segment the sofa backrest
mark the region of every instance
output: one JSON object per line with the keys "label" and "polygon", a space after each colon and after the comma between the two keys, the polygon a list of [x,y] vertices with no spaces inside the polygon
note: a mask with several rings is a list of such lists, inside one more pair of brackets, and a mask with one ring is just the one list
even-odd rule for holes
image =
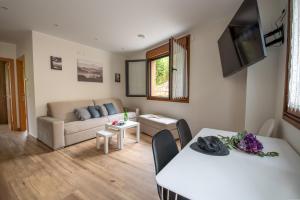
{"label": "sofa backrest", "polygon": [[95,105],[102,105],[108,103],[113,103],[118,113],[124,112],[123,106],[121,100],[116,98],[104,98],[106,99],[86,100],[68,101],[52,102],[48,103],[47,106],[47,115],[64,121],[65,122],[67,122],[76,121],[77,119],[74,113],[75,108],[82,108]]}
{"label": "sofa backrest", "polygon": [[98,99],[94,100],[94,104],[97,105],[101,105],[109,103],[113,103],[113,104],[116,109],[118,113],[120,113],[124,112],[123,105],[120,99],[116,98],[107,98],[103,99]]}
{"label": "sofa backrest", "polygon": [[77,120],[75,114],[74,115],[74,110],[77,108],[81,108],[91,106],[95,105],[94,104],[93,100],[79,100],[77,101],[70,101],[52,102],[47,104],[47,111],[48,116],[56,118],[65,121],[63,122],[67,122],[76,121]]}

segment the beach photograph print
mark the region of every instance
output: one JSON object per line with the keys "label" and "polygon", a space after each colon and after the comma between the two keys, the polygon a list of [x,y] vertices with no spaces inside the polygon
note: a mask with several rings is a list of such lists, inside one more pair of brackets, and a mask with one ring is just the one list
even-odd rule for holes
{"label": "beach photograph print", "polygon": [[103,83],[103,68],[101,65],[101,64],[88,61],[84,60],[77,60],[77,73],[78,81],[85,82],[96,82]]}
{"label": "beach photograph print", "polygon": [[63,58],[59,57],[52,56],[50,57],[51,69],[56,70],[62,70],[62,59]]}

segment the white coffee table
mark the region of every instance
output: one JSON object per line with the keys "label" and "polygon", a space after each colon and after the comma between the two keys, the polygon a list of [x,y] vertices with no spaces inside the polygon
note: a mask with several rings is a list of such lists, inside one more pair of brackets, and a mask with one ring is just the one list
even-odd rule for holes
{"label": "white coffee table", "polygon": [[120,126],[116,125],[112,125],[112,123],[110,122],[105,124],[105,130],[108,131],[112,130],[115,131],[119,131],[118,138],[118,145],[119,149],[123,149],[124,143],[124,138],[126,131],[126,129],[131,128],[136,128],[136,141],[137,143],[140,142],[140,124],[139,122],[131,121],[126,121],[125,124]]}

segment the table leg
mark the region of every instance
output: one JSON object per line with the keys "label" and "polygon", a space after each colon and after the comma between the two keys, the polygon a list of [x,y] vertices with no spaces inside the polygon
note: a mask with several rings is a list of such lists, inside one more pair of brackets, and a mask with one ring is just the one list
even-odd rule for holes
{"label": "table leg", "polygon": [[108,137],[106,137],[108,136],[104,137],[104,153],[107,154],[108,152]]}
{"label": "table leg", "polygon": [[123,149],[124,143],[124,129],[121,129],[120,132],[120,149]]}
{"label": "table leg", "polygon": [[121,149],[121,131],[119,131],[119,133],[117,135],[117,141],[118,149]]}
{"label": "table leg", "polygon": [[99,137],[97,133],[96,135],[96,148],[99,149],[100,147]]}
{"label": "table leg", "polygon": [[139,143],[140,141],[140,124],[138,124],[136,130],[136,142]]}
{"label": "table leg", "polygon": [[112,137],[109,137],[108,142],[108,144],[111,144],[112,142]]}

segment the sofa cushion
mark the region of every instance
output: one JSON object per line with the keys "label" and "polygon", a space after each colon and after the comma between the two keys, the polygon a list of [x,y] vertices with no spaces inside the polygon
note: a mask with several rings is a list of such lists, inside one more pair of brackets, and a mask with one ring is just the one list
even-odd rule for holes
{"label": "sofa cushion", "polygon": [[[115,120],[119,121],[120,120],[124,120],[124,113],[117,113],[119,114],[109,115],[108,118],[110,122],[111,122]],[[128,116],[129,120],[135,120],[136,116],[136,113],[134,112],[128,112]]]}
{"label": "sofa cushion", "polygon": [[121,100],[116,98],[107,98],[103,99],[98,99],[94,100],[94,104],[97,105],[101,105],[110,103],[114,103],[113,104],[117,112],[117,113],[121,113],[124,112],[123,106]]}
{"label": "sofa cushion", "polygon": [[70,101],[52,102],[47,104],[48,111],[47,109],[48,114],[47,115],[54,118],[62,120],[65,122],[67,122],[76,121],[77,119],[74,113],[74,109],[79,108],[85,108],[89,106],[93,106],[94,104],[93,100],[81,100],[79,101]]}
{"label": "sofa cushion", "polygon": [[108,118],[106,117],[103,117],[99,118],[94,118],[83,121],[76,121],[65,123],[64,128],[65,135],[73,134],[76,133],[90,129],[103,126],[105,125],[105,123],[109,122]]}
{"label": "sofa cushion", "polygon": [[99,106],[88,106],[88,110],[90,113],[92,118],[97,118],[101,117],[101,115],[99,111]]}
{"label": "sofa cushion", "polygon": [[107,112],[108,110],[108,115],[118,114],[117,113],[117,112],[113,104],[111,103],[107,104],[104,104],[104,107],[105,105]]}
{"label": "sofa cushion", "polygon": [[108,112],[105,106],[103,105],[97,105],[95,106],[99,109],[98,110],[101,114],[101,116],[108,116]]}
{"label": "sofa cushion", "polygon": [[78,120],[84,121],[91,118],[91,115],[87,108],[78,108],[74,110],[75,116],[76,116]]}

